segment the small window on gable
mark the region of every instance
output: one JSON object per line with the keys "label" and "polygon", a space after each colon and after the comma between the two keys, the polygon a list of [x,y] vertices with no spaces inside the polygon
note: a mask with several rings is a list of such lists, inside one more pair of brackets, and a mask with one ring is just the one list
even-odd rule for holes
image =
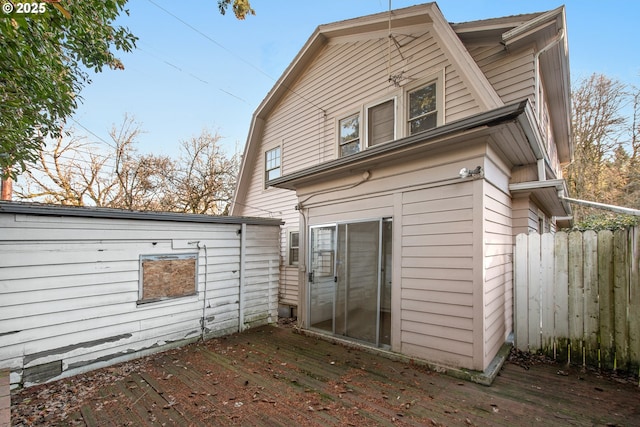
{"label": "small window on gable", "polygon": [[409,135],[437,127],[438,121],[437,98],[437,91],[436,81],[413,90],[408,93],[408,113]]}
{"label": "small window on gable", "polygon": [[339,120],[339,157],[341,157],[359,152],[360,150],[360,115],[358,113],[343,119]]}
{"label": "small window on gable", "polygon": [[373,146],[382,143],[391,141],[395,139],[395,100],[392,99],[368,108],[367,109],[367,146]]}
{"label": "small window on gable", "polygon": [[289,233],[289,245],[288,252],[289,250],[288,265],[298,265],[299,257],[299,232],[295,231]]}
{"label": "small window on gable", "polygon": [[281,148],[277,146],[276,148],[266,151],[265,156],[265,188],[267,187],[266,182],[273,179],[277,178],[281,176]]}

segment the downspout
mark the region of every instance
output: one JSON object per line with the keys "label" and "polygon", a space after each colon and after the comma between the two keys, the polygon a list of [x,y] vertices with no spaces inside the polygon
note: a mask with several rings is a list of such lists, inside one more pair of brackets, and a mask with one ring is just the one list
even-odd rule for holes
{"label": "downspout", "polygon": [[[206,320],[207,291],[208,277],[208,253],[206,244],[203,244],[202,247],[204,249],[205,259],[205,264],[204,266],[205,272],[203,294],[202,320],[201,325],[201,338],[204,343],[205,339],[205,334],[206,328],[205,324]],[[198,242],[198,249],[201,249],[200,242]]]}
{"label": "downspout", "polygon": [[540,55],[548,50],[564,39],[564,29],[560,29],[554,39],[536,53],[534,57],[535,77],[535,94],[536,110],[537,118],[539,119],[541,115],[541,111],[539,91],[540,87],[540,80],[539,59]]}
{"label": "downspout", "polygon": [[240,235],[240,255],[239,278],[238,312],[238,332],[242,332],[244,328],[244,303],[245,273],[246,251],[246,223],[242,223],[241,228],[239,231]]}
{"label": "downspout", "polygon": [[[547,51],[564,39],[564,29],[560,29],[557,35],[553,38],[554,39],[536,53],[534,57],[535,77],[535,92],[536,118],[537,122],[540,123],[541,119],[542,108],[540,98],[540,68],[539,59],[541,54]],[[546,166],[543,158],[538,160],[538,180],[542,181],[546,179]]]}

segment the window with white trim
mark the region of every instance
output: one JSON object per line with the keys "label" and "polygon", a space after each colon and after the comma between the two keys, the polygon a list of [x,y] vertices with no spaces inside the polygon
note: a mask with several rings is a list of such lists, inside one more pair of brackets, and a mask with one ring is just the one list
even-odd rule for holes
{"label": "window with white trim", "polygon": [[408,133],[410,135],[423,131],[435,128],[438,124],[437,82],[432,82],[428,84],[417,88],[408,92],[407,99],[408,105],[407,109]]}
{"label": "window with white trim", "polygon": [[277,178],[281,176],[281,147],[277,147],[272,149],[265,152],[265,188],[268,187],[266,183],[270,180]]}
{"label": "window with white trim", "polygon": [[289,233],[288,256],[288,265],[295,266],[293,265],[298,265],[299,259],[299,231],[293,231]]}
{"label": "window with white trim", "polygon": [[348,117],[339,120],[339,157],[341,157],[359,152],[360,150],[360,114],[356,113]]}

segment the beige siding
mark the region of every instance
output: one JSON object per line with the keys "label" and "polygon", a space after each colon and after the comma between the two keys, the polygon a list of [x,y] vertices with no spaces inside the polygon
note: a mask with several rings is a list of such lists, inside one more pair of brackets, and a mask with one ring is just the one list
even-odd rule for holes
{"label": "beige siding", "polygon": [[485,276],[484,291],[484,366],[490,362],[505,341],[513,326],[513,310],[512,306],[513,296],[513,288],[512,281],[513,269],[512,264],[513,238],[511,228],[511,198],[506,194],[487,182],[485,186],[485,205],[484,220],[485,224],[484,241],[484,272]]}
{"label": "beige siding", "polygon": [[465,366],[472,366],[474,340],[473,333],[473,270],[472,266],[473,244],[473,187],[470,182],[407,192],[403,194],[402,242],[402,311],[401,316],[402,352],[436,362]]}
{"label": "beige siding", "polygon": [[[336,120],[351,111],[360,111],[364,105],[396,96],[401,112],[404,104],[402,88],[396,88],[388,83],[388,41],[386,37],[368,40],[336,40],[325,46],[305,72],[268,117],[262,137],[263,144],[283,144],[283,173],[289,173],[335,158],[337,142],[336,137]],[[445,117],[448,122],[480,111],[478,106],[462,83],[458,74],[425,26],[414,31],[415,41],[406,36],[403,56],[410,59],[404,67],[402,58],[394,46],[391,50],[392,72],[403,67],[411,82],[431,76],[445,69]]]}
{"label": "beige siding", "polygon": [[501,44],[492,46],[468,46],[469,52],[475,60],[505,104],[511,103],[529,98],[533,103],[535,91],[535,75],[533,51],[529,49],[512,52],[506,50]]}
{"label": "beige siding", "polygon": [[512,235],[514,236],[521,233],[528,234],[532,232],[538,232],[538,209],[529,198],[529,195],[519,195],[518,197],[514,197],[512,201],[512,229]]}
{"label": "beige siding", "polygon": [[[236,201],[243,206],[233,214],[282,218],[285,222],[284,229],[297,227],[299,219],[294,207],[296,203],[295,194],[286,190],[264,189],[264,151],[280,144],[282,151],[282,174],[288,174],[335,158],[337,153],[336,122],[347,113],[361,111],[364,105],[395,97],[397,104],[398,138],[404,136],[404,90],[388,83],[390,62],[392,74],[403,68],[408,79],[402,85],[441,74],[444,80],[444,121],[449,122],[480,112],[480,108],[458,72],[433,36],[429,24],[396,30],[399,43],[403,46],[402,55],[394,45],[389,51],[388,37],[378,34],[370,39],[338,39],[330,41],[307,67],[305,72],[268,115],[260,135],[254,165],[245,164],[243,169],[252,171],[245,198]],[[294,305],[297,300],[297,270],[282,265],[282,280],[279,299],[284,304]],[[281,258],[286,259],[286,237],[283,237]]]}

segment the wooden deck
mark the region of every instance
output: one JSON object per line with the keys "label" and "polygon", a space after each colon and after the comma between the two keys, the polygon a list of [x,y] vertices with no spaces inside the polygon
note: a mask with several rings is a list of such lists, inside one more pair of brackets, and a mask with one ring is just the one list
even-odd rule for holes
{"label": "wooden deck", "polygon": [[10,426],[10,382],[9,371],[5,369],[0,370],[0,427],[6,427]]}
{"label": "wooden deck", "polygon": [[12,425],[85,425],[89,426],[156,425],[203,426],[218,425],[295,425],[316,426],[339,425],[444,425],[448,426],[547,425],[640,425],[640,390],[637,384],[618,381],[564,366],[537,364],[527,369],[508,362],[491,387],[466,382],[418,367],[295,333],[292,328],[265,326],[227,337],[192,345],[61,381],[14,392],[12,396]]}

